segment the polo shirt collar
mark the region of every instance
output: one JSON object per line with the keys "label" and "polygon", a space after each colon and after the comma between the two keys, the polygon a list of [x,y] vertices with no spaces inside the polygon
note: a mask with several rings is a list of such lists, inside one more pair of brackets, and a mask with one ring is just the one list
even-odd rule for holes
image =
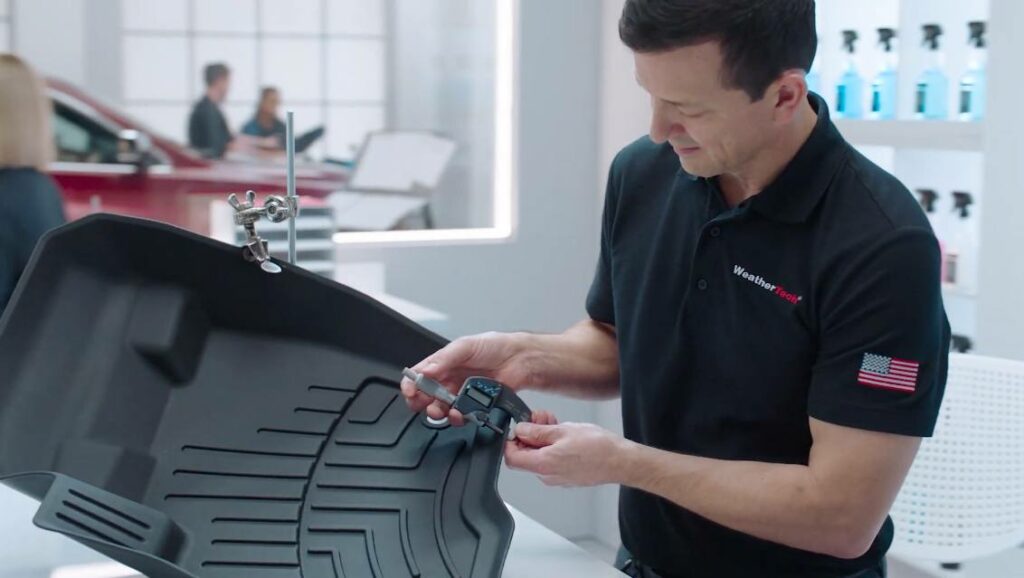
{"label": "polo shirt collar", "polygon": [[768,218],[787,223],[800,223],[806,221],[824,194],[846,156],[846,142],[830,119],[827,106],[823,99],[816,94],[810,93],[808,98],[817,115],[817,121],[809,137],[779,176],[765,189],[750,199],[750,208]]}

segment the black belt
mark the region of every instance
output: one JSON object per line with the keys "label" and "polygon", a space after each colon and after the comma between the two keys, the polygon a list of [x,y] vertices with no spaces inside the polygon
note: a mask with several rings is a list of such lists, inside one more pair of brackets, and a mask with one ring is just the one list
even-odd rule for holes
{"label": "black belt", "polygon": [[666,576],[661,574],[649,567],[633,559],[628,559],[619,569],[632,578],[669,578]]}
{"label": "black belt", "polygon": [[[616,561],[616,567],[628,576],[632,578],[683,578],[680,576],[660,573],[654,569],[633,558],[631,554],[624,548],[620,548],[619,554]],[[850,578],[884,578],[887,574],[885,561],[883,560],[879,568],[866,570],[850,576]]]}
{"label": "black belt", "polygon": [[635,559],[630,552],[621,546],[616,559],[616,567],[628,576],[632,578],[673,578],[670,576],[659,572]]}

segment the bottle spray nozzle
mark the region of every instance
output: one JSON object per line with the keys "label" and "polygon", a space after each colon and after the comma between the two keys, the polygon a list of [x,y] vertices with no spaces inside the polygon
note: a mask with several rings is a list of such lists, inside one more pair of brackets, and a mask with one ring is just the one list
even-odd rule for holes
{"label": "bottle spray nozzle", "polygon": [[851,54],[855,53],[855,43],[858,38],[858,33],[854,30],[842,30],[843,46],[844,50]]}
{"label": "bottle spray nozzle", "polygon": [[935,210],[935,204],[939,195],[934,189],[917,189],[916,191],[918,195],[920,205],[926,213],[933,213]]}
{"label": "bottle spray nozzle", "polygon": [[979,48],[985,48],[986,44],[985,34],[987,27],[986,22],[982,21],[973,21],[968,23],[969,33],[969,45]]}
{"label": "bottle spray nozzle", "polygon": [[973,195],[967,192],[957,191],[952,193],[954,200],[954,211],[959,212],[959,216],[966,219],[969,215],[969,207],[974,204]]}
{"label": "bottle spray nozzle", "polygon": [[939,46],[939,38],[943,33],[940,25],[936,24],[926,24],[922,26],[924,33],[924,40],[923,44],[932,50],[938,50]]}
{"label": "bottle spray nozzle", "polygon": [[893,40],[897,35],[895,30],[891,28],[878,28],[879,42],[884,48],[884,52],[892,52],[893,48]]}
{"label": "bottle spray nozzle", "polygon": [[952,351],[959,353],[968,353],[974,348],[973,342],[969,337],[958,334],[953,334],[951,337],[950,347]]}

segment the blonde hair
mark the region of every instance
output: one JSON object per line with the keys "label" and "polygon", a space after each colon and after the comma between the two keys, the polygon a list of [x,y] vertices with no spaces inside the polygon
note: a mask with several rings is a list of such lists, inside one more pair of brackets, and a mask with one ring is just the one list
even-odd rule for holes
{"label": "blonde hair", "polygon": [[54,143],[51,126],[52,104],[46,96],[42,81],[22,59],[12,54],[0,53],[0,167],[33,167],[42,171],[54,157]]}

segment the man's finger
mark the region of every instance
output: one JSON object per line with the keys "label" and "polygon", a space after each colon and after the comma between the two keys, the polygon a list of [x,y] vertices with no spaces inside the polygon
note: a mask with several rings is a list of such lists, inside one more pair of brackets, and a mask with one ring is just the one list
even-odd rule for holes
{"label": "man's finger", "polygon": [[418,364],[413,369],[435,380],[444,382],[450,378],[452,372],[464,367],[473,355],[474,348],[468,339],[456,339]]}
{"label": "man's finger", "polygon": [[525,444],[537,447],[542,447],[552,444],[564,435],[563,427],[556,425],[544,425],[532,423],[521,423],[516,425],[516,437]]}
{"label": "man's finger", "polygon": [[417,412],[421,411],[433,401],[433,398],[419,391],[413,382],[404,379],[401,383],[400,387],[402,395],[407,405],[413,412]]}
{"label": "man's finger", "polygon": [[462,413],[455,409],[449,409],[448,414],[449,421],[452,425],[457,427],[461,427],[465,425],[466,421]]}
{"label": "man's finger", "polygon": [[514,469],[529,471],[534,473],[538,473],[542,461],[542,457],[537,449],[524,446],[513,441],[508,441],[505,447],[505,461],[507,466]]}
{"label": "man's finger", "polygon": [[448,417],[449,410],[449,406],[438,401],[435,400],[426,407],[426,413],[431,419],[439,421]]}
{"label": "man's finger", "polygon": [[558,420],[551,412],[544,410],[533,410],[531,417],[531,422],[540,425],[558,425]]}

